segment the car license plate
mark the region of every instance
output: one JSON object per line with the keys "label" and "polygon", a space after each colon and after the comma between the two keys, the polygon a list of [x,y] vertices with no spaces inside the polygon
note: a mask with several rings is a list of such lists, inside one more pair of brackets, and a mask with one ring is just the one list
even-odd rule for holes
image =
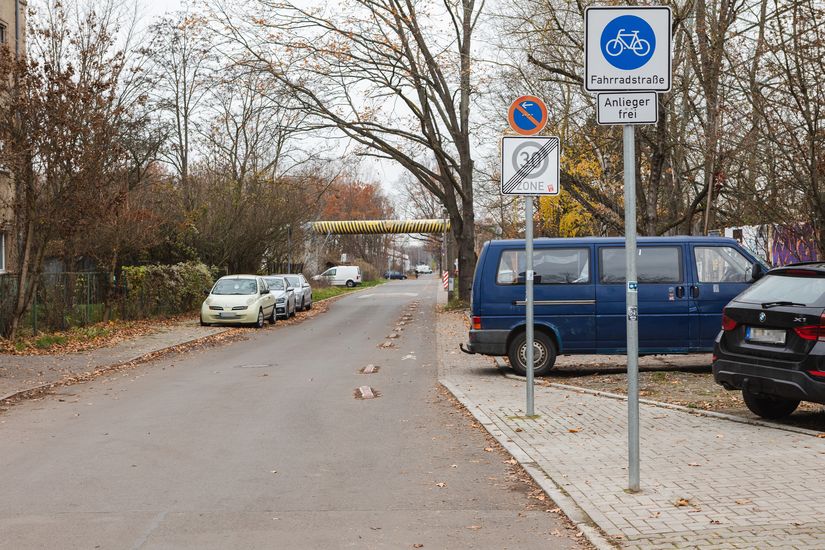
{"label": "car license plate", "polygon": [[220,312],[219,315],[220,318],[233,318],[238,317],[236,316],[238,315],[233,312]]}
{"label": "car license plate", "polygon": [[785,344],[786,340],[786,331],[778,329],[770,329],[755,327],[747,327],[746,332],[746,340],[752,342],[772,344]]}

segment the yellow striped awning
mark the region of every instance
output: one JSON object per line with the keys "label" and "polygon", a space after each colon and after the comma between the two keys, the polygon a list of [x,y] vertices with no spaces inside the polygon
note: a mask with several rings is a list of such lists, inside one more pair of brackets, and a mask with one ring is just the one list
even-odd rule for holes
{"label": "yellow striped awning", "polygon": [[450,228],[449,221],[441,219],[424,219],[420,220],[364,220],[342,221],[320,221],[311,223],[313,230],[322,234],[393,234],[442,233]]}

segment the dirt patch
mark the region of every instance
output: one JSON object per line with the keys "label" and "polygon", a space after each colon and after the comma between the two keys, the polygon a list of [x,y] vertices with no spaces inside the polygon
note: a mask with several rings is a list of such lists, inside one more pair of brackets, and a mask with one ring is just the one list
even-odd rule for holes
{"label": "dirt patch", "polygon": [[[759,418],[748,410],[739,391],[729,391],[715,383],[710,367],[678,357],[685,364],[673,365],[663,364],[659,366],[644,366],[640,368],[639,385],[641,398],[697,409],[721,412],[752,419]],[[576,366],[568,364],[576,358],[566,357],[565,364],[554,369],[548,376],[536,379],[537,385],[562,384],[617,394],[626,395],[627,391],[626,367],[623,360],[604,361]],[[821,431],[825,430],[825,406],[804,401],[792,416],[781,423]]]}

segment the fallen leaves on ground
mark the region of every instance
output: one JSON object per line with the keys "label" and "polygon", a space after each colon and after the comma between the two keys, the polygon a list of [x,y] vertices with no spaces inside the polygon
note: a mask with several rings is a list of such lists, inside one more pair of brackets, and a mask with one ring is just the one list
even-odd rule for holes
{"label": "fallen leaves on ground", "polygon": [[678,507],[691,506],[692,504],[689,499],[683,498],[678,498],[674,503],[675,506]]}
{"label": "fallen leaves on ground", "polygon": [[581,428],[572,428],[567,430],[569,431],[567,432],[572,433],[579,433],[581,430]]}
{"label": "fallen leaves on ground", "polygon": [[437,484],[436,482],[436,486],[440,488],[446,487],[448,485],[444,482],[438,482]]}
{"label": "fallen leaves on ground", "polygon": [[73,328],[65,331],[43,332],[38,334],[19,337],[13,341],[0,338],[0,353],[22,356],[30,356],[60,354],[78,353],[111,345],[124,341],[156,333],[166,326],[177,324],[188,318],[184,317],[175,317],[167,319],[154,319],[135,321],[114,321]]}

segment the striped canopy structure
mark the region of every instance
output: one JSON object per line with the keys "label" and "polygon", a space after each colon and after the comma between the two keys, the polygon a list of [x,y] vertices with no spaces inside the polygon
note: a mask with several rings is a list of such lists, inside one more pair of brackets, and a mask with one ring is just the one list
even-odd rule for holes
{"label": "striped canopy structure", "polygon": [[391,234],[442,233],[450,228],[449,220],[437,219],[423,219],[421,220],[365,220],[343,221],[320,221],[312,223],[313,230],[322,234]]}

